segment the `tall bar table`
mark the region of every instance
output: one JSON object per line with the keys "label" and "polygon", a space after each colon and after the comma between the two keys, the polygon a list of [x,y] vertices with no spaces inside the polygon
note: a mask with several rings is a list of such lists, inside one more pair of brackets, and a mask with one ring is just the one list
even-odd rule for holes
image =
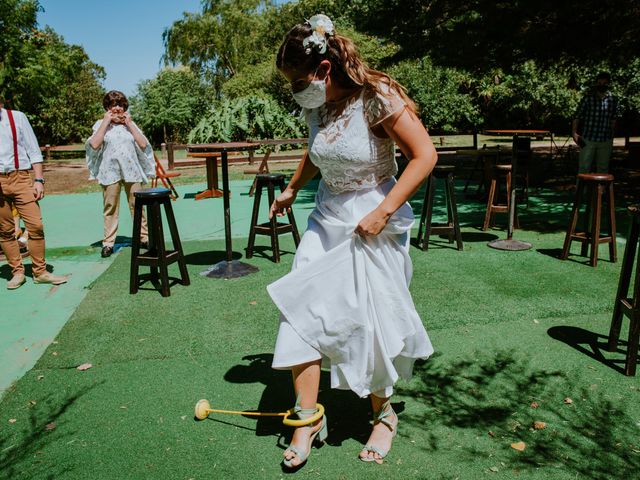
{"label": "tall bar table", "polygon": [[[261,145],[251,142],[233,142],[229,143],[193,144],[186,145],[189,153],[200,154],[206,154],[219,153],[221,160],[223,201],[224,209],[225,235],[226,259],[219,262],[211,266],[200,274],[212,278],[235,278],[247,275],[258,271],[257,267],[233,259],[231,230],[229,177],[228,170],[228,154],[234,152],[251,152],[256,150]],[[217,168],[214,161],[213,167]]]}
{"label": "tall bar table", "polygon": [[510,195],[509,216],[507,238],[503,240],[496,240],[488,243],[487,245],[492,248],[501,250],[516,251],[527,250],[532,248],[532,244],[527,242],[517,240],[513,238],[513,233],[515,220],[516,202],[516,191],[517,189],[516,176],[518,160],[518,137],[539,137],[550,136],[551,132],[547,130],[521,129],[506,129],[504,130],[485,130],[484,134],[491,135],[507,135],[513,137],[512,166],[511,174],[512,178],[512,186]]}

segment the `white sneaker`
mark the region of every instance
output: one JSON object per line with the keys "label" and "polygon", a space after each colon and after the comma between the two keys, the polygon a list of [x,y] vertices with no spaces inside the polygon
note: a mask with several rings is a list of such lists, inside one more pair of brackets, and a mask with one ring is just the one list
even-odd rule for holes
{"label": "white sneaker", "polygon": [[68,282],[68,276],[58,276],[48,272],[46,272],[38,276],[34,276],[33,279],[34,283],[39,284],[49,284],[58,285]]}
{"label": "white sneaker", "polygon": [[22,273],[16,273],[18,274],[14,274],[12,278],[7,282],[6,288],[10,290],[13,290],[18,288],[23,285],[26,281],[25,275]]}

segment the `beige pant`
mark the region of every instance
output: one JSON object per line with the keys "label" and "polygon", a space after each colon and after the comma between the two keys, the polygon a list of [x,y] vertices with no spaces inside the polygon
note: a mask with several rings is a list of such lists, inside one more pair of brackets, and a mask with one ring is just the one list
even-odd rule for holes
{"label": "beige pant", "polygon": [[[128,202],[129,209],[133,219],[135,198],[134,193],[142,189],[141,182],[129,183],[121,181],[110,185],[102,185],[103,190],[104,208],[103,212],[104,222],[104,233],[103,246],[113,247],[117,235],[120,198],[121,188],[124,187]],[[141,232],[141,242],[148,242],[148,234],[146,217],[143,209]]]}
{"label": "beige pant", "polygon": [[0,244],[14,275],[25,271],[20,254],[20,248],[15,236],[15,227],[11,204],[14,205],[29,231],[28,247],[31,258],[33,276],[39,276],[46,272],[44,232],[41,213],[39,206],[35,200],[33,185],[28,171],[15,171],[7,174],[0,174]]}

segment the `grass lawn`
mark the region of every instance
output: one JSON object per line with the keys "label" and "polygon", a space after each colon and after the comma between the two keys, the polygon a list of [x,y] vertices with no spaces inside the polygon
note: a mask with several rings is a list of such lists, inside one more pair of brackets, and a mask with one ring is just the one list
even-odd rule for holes
{"label": "grass lawn", "polygon": [[[370,413],[367,402],[346,391],[331,391],[324,376],[319,401],[326,406],[330,432],[327,446],[313,450],[307,465],[295,475],[304,478],[359,479],[415,478],[422,479],[522,478],[527,479],[630,479],[640,467],[640,380],[620,374],[624,345],[616,354],[604,351],[620,265],[607,262],[603,246],[599,267],[590,269],[577,255],[563,262],[554,257],[561,246],[568,210],[562,202],[551,205],[552,195],[542,191],[533,196],[515,238],[532,242],[535,248],[524,252],[505,252],[489,249],[485,242],[505,235],[502,230],[479,232],[482,205],[461,206],[464,228],[465,251],[459,253],[443,241],[424,252],[411,247],[415,275],[410,289],[437,353],[417,366],[413,381],[400,383],[393,401],[400,418],[399,433],[383,466],[360,463],[355,457],[367,438]],[[199,423],[192,418],[196,400],[206,398],[217,408],[283,411],[294,403],[289,374],[269,368],[279,316],[264,287],[290,270],[293,254],[285,254],[279,265],[258,254],[248,261],[261,269],[257,274],[233,280],[211,280],[198,274],[209,265],[223,258],[224,241],[185,241],[191,286],[174,286],[169,299],[148,288],[131,297],[128,292],[129,252],[126,248],[96,282],[57,338],[34,367],[7,392],[0,404],[0,479],[135,479],[284,478],[279,461],[292,432],[277,420],[217,415]],[[626,235],[626,215],[620,213],[619,231]],[[292,240],[282,237],[283,250],[293,252]],[[241,252],[247,240],[234,239],[235,252]],[[91,369],[78,372],[77,365],[91,363]],[[524,452],[510,447],[524,441]],[[545,422],[545,428],[534,429],[534,422]]]}

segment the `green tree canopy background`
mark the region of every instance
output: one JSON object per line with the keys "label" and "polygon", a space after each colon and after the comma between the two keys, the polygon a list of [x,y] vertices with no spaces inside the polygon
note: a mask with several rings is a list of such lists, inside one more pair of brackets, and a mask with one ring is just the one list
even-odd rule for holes
{"label": "green tree canopy background", "polygon": [[[155,78],[142,81],[132,99],[132,113],[155,145],[162,141],[184,142],[190,138],[252,135],[272,135],[282,131],[305,133],[295,115],[299,109],[291,97],[285,80],[274,67],[275,53],[289,28],[319,12],[332,17],[339,33],[352,37],[366,61],[375,68],[388,71],[402,83],[419,106],[421,118],[432,132],[445,133],[492,127],[547,127],[559,133],[567,131],[577,103],[600,69],[613,73],[613,90],[620,98],[624,115],[623,130],[640,133],[640,3],[636,0],[569,0],[562,2],[547,0],[471,0],[464,2],[448,0],[303,0],[287,2],[275,0],[203,0],[200,11],[186,13],[163,32],[165,68]],[[104,70],[93,62],[81,47],[70,45],[52,29],[38,29],[37,16],[40,6],[37,0],[0,0],[0,92],[8,106],[27,112],[42,143],[65,144],[86,138],[95,119],[100,117]],[[229,124],[245,118],[245,114],[262,116],[231,128]],[[270,125],[293,113],[293,124]]]}
{"label": "green tree canopy background", "polygon": [[82,47],[67,44],[62,37],[50,28],[42,30],[37,28],[37,12],[41,9],[37,0],[0,0],[0,93],[8,107],[21,110],[28,115],[41,144],[63,144],[81,140],[91,133],[91,127],[101,111],[100,99],[103,93],[101,82],[105,76],[103,68],[91,61]]}
{"label": "green tree canopy background", "polygon": [[610,70],[614,76],[614,92],[620,96],[628,126],[637,118],[640,76],[640,3],[634,0],[577,1],[523,0],[508,1],[472,0],[465,2],[446,0],[303,0],[279,4],[270,1],[248,0],[205,0],[201,12],[186,15],[165,31],[166,63],[182,63],[213,83],[216,98],[231,100],[253,95],[269,96],[290,112],[296,109],[283,79],[274,69],[274,54],[289,28],[316,13],[325,13],[333,19],[339,32],[353,38],[363,56],[371,66],[388,71],[402,82],[418,105],[424,122],[433,131],[445,133],[487,127],[546,127],[558,132],[567,131],[580,96],[591,86],[598,70]]}

